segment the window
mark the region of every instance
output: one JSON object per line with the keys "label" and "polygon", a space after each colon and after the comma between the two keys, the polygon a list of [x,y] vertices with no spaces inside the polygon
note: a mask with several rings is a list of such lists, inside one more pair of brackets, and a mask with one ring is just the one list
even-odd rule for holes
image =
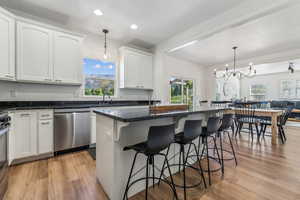
{"label": "window", "polygon": [[184,104],[193,105],[194,93],[194,80],[180,79],[172,77],[170,81],[170,84],[171,104]]}
{"label": "window", "polygon": [[280,89],[280,97],[283,98],[290,99],[295,97],[296,85],[295,86],[296,82],[293,80],[281,80]]}
{"label": "window", "polygon": [[267,94],[267,89],[265,85],[263,84],[252,84],[250,87],[250,92],[251,100],[260,101],[265,100],[266,92]]}
{"label": "window", "polygon": [[102,96],[103,94],[111,96],[115,96],[115,87],[116,69],[115,64],[111,62],[105,62],[100,60],[85,58],[84,61],[84,69],[85,81],[84,90],[85,96]]}

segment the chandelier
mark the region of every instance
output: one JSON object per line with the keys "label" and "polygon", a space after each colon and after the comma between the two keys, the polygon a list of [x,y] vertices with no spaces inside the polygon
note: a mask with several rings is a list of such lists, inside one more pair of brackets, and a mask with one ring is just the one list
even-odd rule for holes
{"label": "chandelier", "polygon": [[256,71],[253,67],[253,63],[249,63],[249,66],[247,72],[245,72],[240,70],[236,70],[236,51],[238,47],[235,46],[232,48],[234,52],[233,69],[234,70],[229,70],[229,66],[228,64],[224,65],[226,66],[225,72],[224,72],[220,75],[221,74],[216,72],[218,71],[216,69],[214,70],[214,74],[216,78],[224,78],[226,80],[230,79],[232,77],[237,77],[239,79],[246,77],[252,77],[256,75]]}

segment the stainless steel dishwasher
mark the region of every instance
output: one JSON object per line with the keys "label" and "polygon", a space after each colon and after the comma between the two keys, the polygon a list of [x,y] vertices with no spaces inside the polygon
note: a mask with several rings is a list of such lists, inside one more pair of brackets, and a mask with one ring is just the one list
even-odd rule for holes
{"label": "stainless steel dishwasher", "polygon": [[91,127],[90,120],[90,109],[55,109],[54,112],[54,150],[55,152],[83,146],[90,144],[90,125]]}

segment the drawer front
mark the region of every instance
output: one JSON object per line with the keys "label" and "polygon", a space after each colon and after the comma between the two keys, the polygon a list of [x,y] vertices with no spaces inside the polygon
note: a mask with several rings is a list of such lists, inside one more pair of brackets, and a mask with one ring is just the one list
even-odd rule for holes
{"label": "drawer front", "polygon": [[52,119],[53,119],[53,110],[42,110],[40,111],[39,112],[39,116],[38,114],[39,120]]}

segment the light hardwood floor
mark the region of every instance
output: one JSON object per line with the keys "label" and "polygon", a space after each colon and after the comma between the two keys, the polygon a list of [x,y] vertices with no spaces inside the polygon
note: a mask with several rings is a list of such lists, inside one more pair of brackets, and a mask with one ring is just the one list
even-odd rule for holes
{"label": "light hardwood floor", "polygon": [[[271,138],[267,138],[258,145],[255,141],[252,145],[248,137],[245,133],[235,141],[239,164],[236,168],[233,161],[226,162],[225,175],[222,180],[219,173],[214,174],[213,179],[213,185],[205,190],[202,186],[188,191],[188,199],[195,200],[199,199],[204,200],[256,200],[261,199],[284,200],[295,200],[300,199],[300,128],[296,127],[288,127],[287,134],[288,140],[286,144],[275,147],[271,147]],[[29,163],[12,167],[10,169],[9,189],[6,196],[7,200],[29,199],[40,200],[49,199],[66,200],[89,199],[106,200],[107,198],[100,185],[97,183],[95,175],[95,163],[86,151],[74,153],[60,156],[46,160]],[[163,185],[160,188],[156,187],[150,189],[150,199],[172,199],[167,197],[169,193],[167,186]],[[195,181],[199,179],[193,173],[189,172],[189,180]],[[130,199],[135,200],[143,199],[143,192]],[[182,190],[179,190],[180,199],[182,199]],[[178,174],[175,181],[181,181]]]}

